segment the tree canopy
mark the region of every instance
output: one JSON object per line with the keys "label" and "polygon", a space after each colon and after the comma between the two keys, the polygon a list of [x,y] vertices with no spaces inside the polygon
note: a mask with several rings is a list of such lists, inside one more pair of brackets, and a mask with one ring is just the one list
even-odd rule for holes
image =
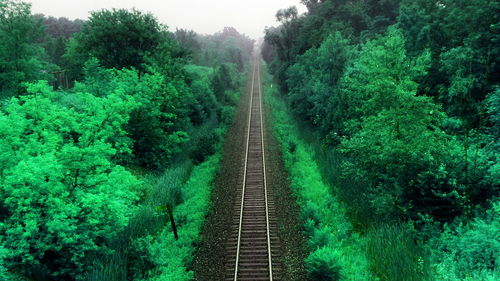
{"label": "tree canopy", "polygon": [[[233,115],[242,81],[241,76],[249,60],[252,41],[231,28],[211,37],[218,46],[198,43],[197,57],[201,53],[215,54],[205,65],[196,65],[180,42],[153,15],[136,10],[103,10],[95,12],[85,21],[31,15],[30,4],[14,0],[0,0],[0,136],[0,280],[111,280],[111,275],[132,279],[154,280],[168,276],[177,280],[186,280],[193,274],[188,271],[190,253],[194,250],[199,236],[204,213],[208,212],[211,185],[218,166],[220,142]],[[179,243],[161,244],[162,253],[158,254],[156,236],[166,238],[171,229],[154,208],[165,204],[169,205],[172,222],[177,215],[186,218],[175,222],[179,231]],[[184,176],[173,184],[151,184],[159,178],[169,178],[175,165]],[[129,261],[136,265],[124,267],[116,259]],[[163,271],[166,258],[173,264]],[[165,197],[165,193],[175,195],[175,200]],[[191,34],[195,40],[201,40],[199,35]]]}
{"label": "tree canopy", "polygon": [[43,49],[37,42],[42,36],[43,29],[37,20],[31,16],[31,8],[30,4],[19,1],[2,0],[0,3],[0,38],[2,38],[0,45],[0,98],[8,97],[21,94],[25,89],[22,82],[32,82],[38,79],[51,79],[49,73],[53,66],[50,65],[43,60],[45,54]]}
{"label": "tree canopy", "polygon": [[176,43],[173,42],[165,26],[159,23],[157,19],[151,14],[146,14],[136,10],[114,9],[112,10],[104,10],[93,12],[90,17],[83,25],[82,29],[69,41],[66,57],[67,60],[80,67],[90,58],[97,58],[104,67],[117,69],[133,67],[141,71],[147,70],[144,65],[153,54],[163,48],[173,53]]}
{"label": "tree canopy", "polygon": [[[454,237],[436,235],[448,224],[457,225],[470,222],[475,215],[481,220],[495,206],[499,194],[497,128],[498,65],[498,28],[500,9],[498,1],[430,1],[426,0],[356,1],[302,1],[309,11],[298,16],[293,8],[282,9],[275,14],[281,25],[267,29],[262,53],[290,109],[305,127],[318,134],[320,154],[317,158],[324,162],[325,177],[331,179],[333,191],[346,201],[354,223],[362,226],[360,232],[367,235],[378,252],[371,253],[373,269],[382,280],[401,280],[395,264],[385,264],[382,250],[382,235],[400,237],[414,232],[418,247],[430,246],[429,240],[450,246],[449,241],[467,240],[471,234],[488,237],[498,232],[480,232],[478,223],[473,230],[458,227]],[[425,280],[436,267],[451,266],[451,260],[472,263],[469,255],[450,255],[448,260],[443,255],[430,249],[433,269],[405,276],[406,280]],[[489,268],[481,261],[482,267],[467,273],[470,278],[486,280],[499,270]],[[442,271],[433,278],[442,280],[461,280],[466,272],[458,270],[448,276]],[[400,240],[389,244],[409,252],[407,260],[411,260],[410,247]],[[310,259],[316,267],[320,255]],[[401,227],[401,221],[410,225]]]}

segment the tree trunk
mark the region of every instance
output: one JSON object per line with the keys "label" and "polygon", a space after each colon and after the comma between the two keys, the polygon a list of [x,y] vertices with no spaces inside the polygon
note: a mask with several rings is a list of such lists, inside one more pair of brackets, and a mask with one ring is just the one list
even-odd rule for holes
{"label": "tree trunk", "polygon": [[178,237],[177,230],[173,214],[173,207],[171,205],[167,205],[167,212],[169,216],[173,231],[175,239],[178,240]]}

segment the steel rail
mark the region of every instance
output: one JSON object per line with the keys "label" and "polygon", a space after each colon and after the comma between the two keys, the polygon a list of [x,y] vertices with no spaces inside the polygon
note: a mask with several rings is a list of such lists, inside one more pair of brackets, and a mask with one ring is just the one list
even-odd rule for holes
{"label": "steel rail", "polygon": [[259,95],[260,119],[261,139],[262,157],[264,185],[265,201],[266,215],[267,233],[268,251],[269,269],[269,273],[270,281],[273,281],[272,261],[270,233],[269,220],[268,200],[267,187],[266,171],[265,158],[264,139],[263,118],[262,108],[263,100],[261,85],[260,74],[260,63],[257,64],[258,70],[257,75],[258,79]]}
{"label": "steel rail", "polygon": [[234,281],[237,281],[238,271],[239,258],[241,242],[241,234],[242,230],[243,214],[245,195],[246,176],[247,172],[248,157],[249,147],[250,135],[251,121],[252,111],[253,97],[255,77],[256,61],[254,58],[251,90],[250,97],[248,120],[247,138],[246,147],[244,166],[244,172],[242,186],[242,195],[240,211],[239,227],[238,234],[237,246],[236,259],[234,275]]}

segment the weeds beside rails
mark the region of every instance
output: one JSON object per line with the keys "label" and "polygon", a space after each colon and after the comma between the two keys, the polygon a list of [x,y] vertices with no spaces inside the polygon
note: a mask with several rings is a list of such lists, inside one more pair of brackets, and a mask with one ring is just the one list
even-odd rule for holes
{"label": "weeds beside rails", "polygon": [[201,228],[209,208],[212,184],[219,166],[220,156],[218,152],[199,165],[195,167],[188,181],[183,185],[182,190],[183,203],[177,206],[174,213],[177,221],[180,225],[178,229],[179,235],[179,239],[175,240],[170,227],[165,227],[160,235],[146,238],[149,253],[153,254],[156,266],[157,276],[153,280],[192,280],[194,276],[193,272],[186,270],[191,263],[196,245],[200,239]]}
{"label": "weeds beside rails", "polygon": [[300,139],[298,130],[288,109],[283,100],[279,98],[276,85],[272,85],[270,75],[264,71],[265,84],[264,97],[266,105],[272,108],[271,124],[276,138],[280,144],[286,168],[290,176],[291,188],[297,199],[308,240],[308,247],[309,255],[306,261],[309,277],[313,280],[351,280],[355,281],[370,280],[378,280],[370,273],[370,263],[365,255],[366,239],[355,232],[345,213],[345,209],[331,193],[331,189],[322,178],[319,167],[314,160],[314,150]]}

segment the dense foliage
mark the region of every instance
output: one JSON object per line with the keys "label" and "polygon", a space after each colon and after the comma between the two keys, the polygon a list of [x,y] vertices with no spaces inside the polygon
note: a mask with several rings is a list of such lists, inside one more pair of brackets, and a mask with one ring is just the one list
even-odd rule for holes
{"label": "dense foliage", "polygon": [[134,10],[130,11],[121,9],[119,10],[103,10],[94,12],[87,22],[85,22],[81,30],[73,37],[68,46],[67,58],[78,67],[85,63],[89,58],[94,57],[98,59],[106,68],[115,68],[120,69],[126,67],[133,67],[142,71],[145,70],[143,65],[146,61],[148,57],[163,49],[172,50],[169,45],[173,44],[172,40],[169,40],[166,27],[160,24],[153,15]]}
{"label": "dense foliage", "polygon": [[320,169],[316,163],[313,156],[314,152],[313,148],[300,139],[299,128],[294,124],[293,117],[283,100],[279,99],[276,89],[271,83],[270,76],[266,77],[265,102],[272,109],[271,124],[274,130],[274,134],[281,146],[285,164],[290,176],[291,187],[297,199],[301,212],[301,216],[304,223],[304,229],[308,237],[308,249],[311,253],[305,261],[308,268],[308,275],[313,280],[373,280],[373,276],[369,271],[369,263],[361,248],[363,244],[359,235],[351,235],[354,227],[347,220],[345,208],[338,199],[330,193],[329,187],[322,178]]}
{"label": "dense foliage", "polygon": [[43,30],[41,24],[31,16],[30,5],[24,2],[5,0],[0,0],[0,38],[2,38],[0,45],[0,98],[10,97],[16,95],[22,94],[26,89],[22,82],[33,82],[39,79],[48,79],[52,78],[46,73],[54,66],[47,63],[44,59],[45,54],[44,50],[37,42],[43,36]]}
{"label": "dense foliage", "polygon": [[[457,242],[498,236],[498,228],[486,220],[486,213],[494,212],[499,190],[497,108],[499,76],[499,22],[500,6],[498,1],[428,1],[343,1],[325,0],[321,1],[302,1],[309,11],[301,16],[294,7],[278,11],[276,16],[282,25],[267,30],[262,52],[292,111],[311,130],[318,133],[320,140],[316,145],[327,150],[316,157],[334,192],[349,205],[348,212],[355,229],[369,237],[367,252],[374,274],[383,280],[422,280],[426,279],[459,280],[466,278],[481,280],[498,277],[498,267],[495,254],[489,255],[489,246],[463,243],[463,252],[458,253]],[[384,256],[383,239],[391,241],[410,256],[412,252],[421,252],[422,272],[401,276],[396,263],[384,264],[380,257]],[[413,247],[399,238],[406,235],[414,236],[420,250],[407,250]],[[452,272],[445,272],[443,263],[453,261],[462,265]],[[455,232],[441,232],[451,227]],[[422,253],[427,247],[430,253]],[[459,227],[460,222],[468,226]]]}
{"label": "dense foliage", "polygon": [[[104,10],[92,13],[87,21],[47,18],[42,15],[32,15],[29,4],[14,0],[1,0],[0,5],[0,165],[0,280],[114,280],[120,278],[139,280],[190,280],[189,264],[208,208],[212,182],[218,169],[220,142],[232,118],[246,64],[252,49],[242,47],[253,42],[233,29],[231,49],[206,50],[204,45],[200,50],[219,54],[201,67],[189,57],[189,53],[154,16],[135,10]],[[179,240],[173,238],[171,220],[177,227]]]}
{"label": "dense foliage", "polygon": [[[500,280],[499,254],[500,120],[500,2],[489,0],[362,0],[302,0],[309,11],[301,16],[293,6],[276,13],[280,26],[267,29],[261,52],[278,87],[266,78],[266,102],[272,109],[272,126],[281,147],[308,240],[307,274],[311,280]],[[151,14],[135,10],[116,9],[95,11],[84,21],[33,15],[29,4],[20,0],[0,0],[0,280],[191,280],[190,264],[210,202],[211,185],[219,166],[221,143],[234,112],[247,64],[253,52],[254,41],[230,27],[210,36],[186,30],[171,32]]]}
{"label": "dense foliage", "polygon": [[125,134],[123,128],[134,106],[127,96],[115,94],[102,98],[95,97],[88,93],[76,94],[69,100],[60,94],[53,92],[46,83],[40,82],[29,86],[27,96],[12,99],[0,112],[1,141],[1,179],[2,223],[0,231],[3,235],[2,243],[7,246],[9,266],[25,272],[37,272],[44,274],[51,271],[54,276],[73,276],[85,270],[85,257],[108,250],[105,242],[126,226],[141,182],[128,171],[112,162],[113,156],[127,148],[121,140]]}

